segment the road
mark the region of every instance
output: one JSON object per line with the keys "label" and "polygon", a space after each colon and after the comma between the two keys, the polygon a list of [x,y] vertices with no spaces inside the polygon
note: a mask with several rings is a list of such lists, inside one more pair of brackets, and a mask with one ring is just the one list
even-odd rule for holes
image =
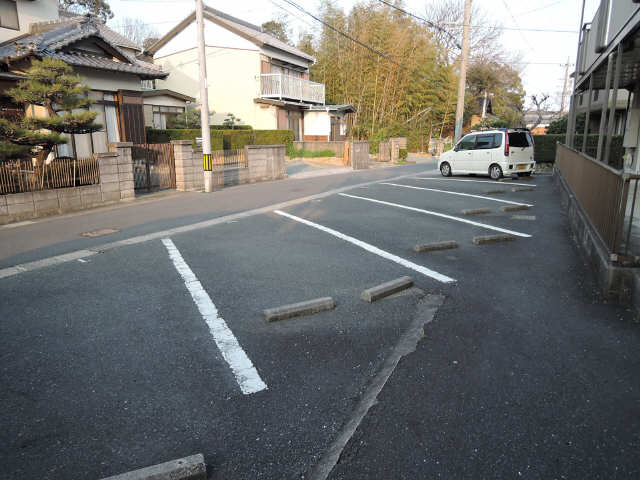
{"label": "road", "polygon": [[[0,229],[0,349],[2,353],[0,407],[0,456],[7,478],[98,478],[201,452],[207,461],[210,478],[514,478],[635,478],[640,472],[640,427],[639,329],[623,308],[601,303],[591,276],[572,243],[551,177],[541,175],[530,181],[492,182],[485,178],[441,179],[431,163],[411,166],[235,187],[212,194],[162,195],[121,208],[101,210]],[[264,309],[326,296],[334,298],[336,309],[268,324],[261,315]],[[413,277],[415,288],[372,304],[360,300],[361,290],[406,275]],[[458,249],[416,253],[416,243],[457,240]],[[481,245],[472,244],[472,237],[506,232],[514,236],[511,241]],[[79,234],[107,228],[119,231],[90,239]],[[491,208],[490,214],[465,216],[462,209]],[[532,205],[527,210],[504,212],[502,206]]]}

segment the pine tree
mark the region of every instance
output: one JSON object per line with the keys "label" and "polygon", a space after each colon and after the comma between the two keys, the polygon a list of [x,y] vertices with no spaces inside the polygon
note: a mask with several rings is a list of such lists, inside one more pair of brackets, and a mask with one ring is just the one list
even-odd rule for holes
{"label": "pine tree", "polygon": [[[73,69],[61,60],[45,58],[41,60],[34,60],[26,73],[26,78],[20,81],[17,86],[7,92],[15,103],[26,105],[35,105],[45,107],[48,117],[26,116],[19,120],[0,119],[0,159],[23,158],[29,156],[37,158],[41,166],[55,145],[67,143],[62,134],[85,134],[101,130],[103,126],[94,122],[97,112],[84,110],[94,103],[87,95],[90,88],[82,84],[81,77],[73,73]],[[72,135],[72,144],[75,157],[75,143]]]}

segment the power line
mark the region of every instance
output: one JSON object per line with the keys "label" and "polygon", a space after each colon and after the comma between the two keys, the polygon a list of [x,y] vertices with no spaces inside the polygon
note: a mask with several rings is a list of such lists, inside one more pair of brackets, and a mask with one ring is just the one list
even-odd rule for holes
{"label": "power line", "polygon": [[507,5],[506,0],[502,0],[502,2],[509,13],[515,24],[522,38],[532,51],[534,51],[535,50],[523,33],[517,21]]}
{"label": "power line", "polygon": [[424,23],[446,35],[454,41],[457,48],[461,50],[462,48],[457,41],[456,37],[449,32],[438,25],[424,18],[407,11],[388,2],[384,0],[377,0],[380,2],[407,15],[423,22]]}
{"label": "power line", "polygon": [[516,14],[519,16],[522,16],[537,12],[564,2],[565,0],[560,0],[554,2],[535,9],[520,13]]}
{"label": "power line", "polygon": [[[564,29],[549,29],[527,28],[520,28],[506,27],[490,25],[470,25],[470,28],[475,29],[489,29],[500,30],[523,31],[536,32],[559,33],[566,33],[577,34],[579,31]],[[445,25],[456,26],[460,27],[464,25],[458,23],[446,22]]]}

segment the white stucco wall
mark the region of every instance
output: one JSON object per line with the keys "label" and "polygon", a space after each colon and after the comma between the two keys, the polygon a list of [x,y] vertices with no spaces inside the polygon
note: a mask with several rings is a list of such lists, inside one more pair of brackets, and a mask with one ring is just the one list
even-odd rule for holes
{"label": "white stucco wall", "polygon": [[19,24],[20,30],[16,30],[0,27],[0,42],[6,41],[28,32],[31,23],[58,20],[59,17],[57,0],[16,0]]}
{"label": "white stucco wall", "polygon": [[312,111],[304,113],[304,135],[312,135],[317,136],[324,135],[329,136],[331,132],[331,126],[329,112],[316,112]]}
{"label": "white stucco wall", "polygon": [[166,95],[156,95],[151,97],[143,97],[143,103],[146,105],[156,105],[165,106],[186,107],[186,101],[170,96]]}
{"label": "white stucco wall", "polygon": [[[232,113],[241,120],[243,124],[250,125],[256,129],[277,129],[277,122],[275,107],[256,104],[254,100],[259,94],[260,54],[258,49],[246,49],[206,46],[209,107],[210,111],[218,113]],[[199,67],[196,48],[157,58],[153,61],[171,73],[166,80],[156,80],[156,89],[167,88],[196,98],[196,102],[200,103],[199,74]]]}
{"label": "white stucco wall", "polygon": [[136,75],[124,73],[119,73],[100,70],[93,70],[85,68],[79,68],[77,67],[73,69],[84,79],[84,83],[94,90],[114,91],[121,90],[126,90],[141,91],[141,83],[140,78]]}

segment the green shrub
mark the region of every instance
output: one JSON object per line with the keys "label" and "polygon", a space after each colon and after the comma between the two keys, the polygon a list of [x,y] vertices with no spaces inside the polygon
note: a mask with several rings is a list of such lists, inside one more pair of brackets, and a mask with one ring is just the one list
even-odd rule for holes
{"label": "green shrub", "polygon": [[[546,135],[534,135],[535,149],[535,156],[534,158],[537,163],[555,163],[556,142],[564,143],[566,140],[566,134],[548,134]],[[612,139],[609,164],[615,168],[622,168],[624,151],[622,144],[623,136],[614,136]],[[587,137],[587,143],[585,153],[590,156],[595,158],[597,155],[598,134],[589,134]],[[583,135],[576,135],[574,144],[577,150],[582,150]]]}
{"label": "green shrub", "polygon": [[399,149],[399,160],[403,161],[407,159],[408,155],[408,150],[406,149]]}
{"label": "green shrub", "polygon": [[[293,138],[293,132],[290,130],[253,130],[245,128],[235,128],[232,130],[223,130],[216,126],[210,127],[211,150],[236,149],[242,149],[246,145],[265,145],[284,144],[288,146],[292,146]],[[167,143],[173,140],[190,140],[196,145],[196,138],[201,136],[201,129],[155,129],[147,127],[146,131],[148,143]]]}
{"label": "green shrub", "polygon": [[379,145],[380,141],[378,140],[369,140],[369,150],[371,154],[378,154],[379,152]]}
{"label": "green shrub", "polygon": [[300,149],[295,149],[295,147],[287,152],[287,155],[291,158],[310,158],[331,157],[335,157],[336,155],[334,151],[330,149],[326,149],[317,151],[312,151],[304,148]]}

